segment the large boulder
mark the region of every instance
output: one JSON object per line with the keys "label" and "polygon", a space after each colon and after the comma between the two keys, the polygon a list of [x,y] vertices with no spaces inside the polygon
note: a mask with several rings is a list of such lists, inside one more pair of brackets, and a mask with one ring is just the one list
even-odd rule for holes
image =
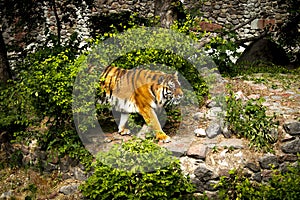
{"label": "large boulder", "polygon": [[237,61],[237,63],[248,64],[256,63],[259,62],[268,63],[272,63],[276,65],[287,66],[289,63],[289,59],[284,50],[280,46],[273,42],[267,39],[260,39],[253,42],[245,49],[243,53]]}

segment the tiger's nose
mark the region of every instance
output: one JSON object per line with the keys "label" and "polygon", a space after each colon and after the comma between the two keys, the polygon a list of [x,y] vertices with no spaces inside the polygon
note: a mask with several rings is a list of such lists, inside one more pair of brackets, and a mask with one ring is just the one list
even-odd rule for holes
{"label": "tiger's nose", "polygon": [[183,96],[183,92],[184,91],[180,90],[178,91],[178,95],[177,95],[179,99],[180,97],[180,100]]}

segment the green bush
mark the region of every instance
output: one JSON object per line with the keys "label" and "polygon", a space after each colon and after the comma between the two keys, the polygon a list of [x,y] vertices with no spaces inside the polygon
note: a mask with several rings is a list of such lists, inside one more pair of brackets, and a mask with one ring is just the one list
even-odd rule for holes
{"label": "green bush", "polygon": [[299,160],[295,167],[289,167],[289,171],[285,173],[281,172],[275,169],[271,178],[265,183],[259,183],[251,181],[240,172],[236,170],[231,170],[229,173],[229,177],[222,176],[219,183],[214,186],[219,189],[218,195],[220,199],[229,200],[254,200],[258,199],[273,200],[291,200],[298,199],[300,195],[300,173]]}
{"label": "green bush", "polygon": [[227,104],[226,120],[230,125],[230,129],[236,134],[240,137],[244,137],[250,140],[250,147],[254,146],[255,148],[259,149],[268,150],[268,151],[272,149],[271,144],[277,140],[272,136],[272,132],[276,131],[277,124],[274,122],[275,116],[271,117],[266,115],[266,107],[262,105],[263,99],[259,99],[257,100],[251,99],[244,104],[241,99],[236,99],[232,90],[226,100]]}
{"label": "green bush", "polygon": [[102,152],[97,156],[97,160],[94,164],[94,174],[84,183],[80,187],[80,188],[84,195],[90,199],[169,199],[184,199],[191,197],[191,193],[194,191],[194,187],[187,177],[183,175],[179,164],[179,160],[172,157],[170,152],[149,140],[134,139],[127,142],[115,146],[107,152]]}
{"label": "green bush", "polygon": [[241,54],[236,51],[239,47],[237,43],[235,42],[237,38],[237,34],[235,32],[223,30],[221,35],[211,38],[211,39],[209,43],[205,45],[205,49],[209,51],[210,52],[209,54],[218,67],[218,69],[222,74],[230,76],[234,76],[235,74],[234,68],[234,64],[231,58],[232,57],[237,57]]}
{"label": "green bush", "polygon": [[[42,50],[28,56],[24,61],[15,80],[11,81],[1,92],[0,97],[0,104],[1,108],[0,115],[0,129],[9,133],[13,142],[29,143],[33,139],[37,139],[43,150],[57,151],[61,157],[67,153],[72,157],[80,159],[87,163],[91,160],[90,154],[84,148],[73,125],[72,104],[73,83],[78,71],[80,65],[84,56],[81,56],[75,60],[75,54],[73,50],[67,50],[57,53],[58,50],[48,49],[42,49]],[[48,128],[42,130],[41,125]]]}

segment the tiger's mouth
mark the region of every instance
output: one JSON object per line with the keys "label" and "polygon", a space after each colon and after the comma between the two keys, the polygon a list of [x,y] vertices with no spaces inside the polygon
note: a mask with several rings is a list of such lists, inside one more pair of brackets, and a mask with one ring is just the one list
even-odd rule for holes
{"label": "tiger's mouth", "polygon": [[181,101],[183,97],[182,95],[180,95],[176,96],[176,97],[171,99],[169,102],[169,104],[177,105],[180,104]]}
{"label": "tiger's mouth", "polygon": [[181,97],[179,98],[174,99],[174,100],[173,104],[176,105],[180,104],[182,98]]}

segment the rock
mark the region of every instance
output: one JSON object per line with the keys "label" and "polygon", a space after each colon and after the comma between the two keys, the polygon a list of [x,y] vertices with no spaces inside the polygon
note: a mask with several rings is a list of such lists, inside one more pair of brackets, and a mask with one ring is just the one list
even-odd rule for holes
{"label": "rock", "polygon": [[207,146],[209,147],[207,148],[212,148],[216,146],[218,142],[217,138],[209,139],[210,138],[206,138],[203,140],[203,144]]}
{"label": "rock", "polygon": [[187,152],[187,156],[193,157],[199,159],[201,159],[205,160],[207,152],[207,148],[208,148],[206,145],[200,144],[197,142],[193,142]]}
{"label": "rock", "polygon": [[196,188],[196,192],[201,192],[202,194],[205,190],[204,187],[204,183],[197,178],[194,178],[191,180],[193,184],[194,184]]}
{"label": "rock", "polygon": [[254,172],[259,172],[260,171],[260,167],[255,164],[255,163],[250,162],[248,163],[244,166]]}
{"label": "rock", "polygon": [[228,151],[228,149],[224,149],[224,150],[220,152],[219,156],[221,157],[219,158],[225,158],[226,154]]}
{"label": "rock", "polygon": [[282,98],[282,96],[281,96],[273,95],[275,96],[271,96],[271,99],[277,100],[281,100]]}
{"label": "rock", "polygon": [[256,172],[258,173],[254,173],[252,177],[252,179],[258,182],[261,182],[262,181],[262,177],[261,172]]}
{"label": "rock", "polygon": [[1,200],[11,199],[12,197],[12,195],[13,191],[11,190],[8,191],[1,194],[0,199]]}
{"label": "rock", "polygon": [[65,195],[69,195],[74,193],[78,190],[79,184],[80,183],[74,183],[66,186],[62,186],[59,190],[59,192],[64,194]]}
{"label": "rock", "polygon": [[229,171],[227,168],[219,168],[218,173],[218,175],[219,177],[224,176],[229,177],[230,176]]}
{"label": "rock", "polygon": [[218,105],[216,101],[209,101],[206,106],[208,108],[216,107]]}
{"label": "rock", "polygon": [[204,166],[199,166],[199,167],[195,169],[194,173],[197,178],[201,181],[205,181],[205,182],[209,180],[212,180],[214,177],[214,175],[212,171]]}
{"label": "rock", "polygon": [[[222,17],[218,17],[217,20],[219,22],[224,23],[228,20],[227,19]],[[221,15],[220,14],[220,16],[221,16]]]}
{"label": "rock", "polygon": [[256,41],[255,41],[248,46],[240,57],[237,61],[238,64],[242,63],[246,64],[251,63],[257,63],[257,61],[260,61],[268,63],[272,63],[276,65],[280,65],[285,66],[289,64],[289,59],[284,50],[275,43],[267,39],[260,39]]}
{"label": "rock", "polygon": [[74,172],[74,177],[75,179],[83,181],[87,179],[88,177],[87,178],[87,173],[83,171],[83,170],[78,167],[75,167],[74,170],[73,174]]}
{"label": "rock", "polygon": [[208,112],[208,118],[212,120],[218,118],[223,112],[221,107],[212,107]]}
{"label": "rock", "polygon": [[291,135],[300,135],[300,122],[293,122],[291,123],[287,123],[283,125],[283,127],[286,132],[287,133]]}
{"label": "rock", "polygon": [[279,157],[279,163],[288,162],[296,162],[298,160],[298,156],[294,154],[285,154]]}
{"label": "rock", "polygon": [[233,25],[235,25],[239,24],[239,20],[237,19],[233,19],[232,22]]}
{"label": "rock", "polygon": [[187,175],[188,173],[192,179],[193,178],[195,169],[199,166],[200,163],[204,163],[204,161],[202,160],[189,157],[185,156],[183,156],[179,158],[181,167],[183,174]]}
{"label": "rock", "polygon": [[249,99],[259,99],[260,97],[260,95],[258,94],[251,94],[246,97]]}
{"label": "rock", "polygon": [[70,169],[70,167],[74,167],[78,165],[79,164],[77,160],[73,159],[72,159],[68,156],[66,156],[60,159],[59,168],[61,172],[68,172]]}
{"label": "rock", "polygon": [[209,1],[205,1],[204,0],[203,5],[210,6],[213,4]]}
{"label": "rock", "polygon": [[214,8],[215,9],[217,10],[221,8],[221,6],[219,5],[215,5]]}
{"label": "rock", "polygon": [[244,171],[243,171],[242,175],[247,178],[250,178],[251,177],[253,173],[251,171],[247,170],[246,170]]}
{"label": "rock", "polygon": [[[221,167],[228,168],[229,168],[230,164],[228,161],[228,159],[221,159],[217,161],[217,165]],[[225,151],[224,150],[222,154],[224,155],[224,152],[225,154],[227,150]]]}
{"label": "rock", "polygon": [[271,137],[270,140],[271,143],[276,143],[278,140],[278,130],[274,128],[272,129],[271,129],[269,134],[270,134]]}
{"label": "rock", "polygon": [[213,187],[219,182],[214,180],[210,180],[208,181],[204,184],[204,186],[205,190],[212,191],[216,191],[217,189],[217,187]]}
{"label": "rock", "polygon": [[173,156],[180,157],[184,155],[185,155],[193,140],[191,136],[193,135],[188,136],[179,134],[174,136],[173,135],[171,142],[167,143],[164,143],[160,144],[161,147],[165,147],[166,148],[172,152]]}
{"label": "rock", "polygon": [[52,163],[49,163],[45,161],[43,161],[44,169],[45,172],[50,173],[55,170],[57,170],[58,166]]}
{"label": "rock", "polygon": [[290,135],[291,134],[284,134],[283,138],[280,140],[280,141],[284,143],[285,142],[291,141],[295,139],[295,137]]}
{"label": "rock", "polygon": [[205,113],[199,112],[198,112],[194,114],[193,117],[194,120],[199,120],[205,118]]}
{"label": "rock", "polygon": [[232,136],[232,132],[229,128],[229,125],[225,124],[226,125],[223,125],[222,129],[221,127],[221,132],[225,138],[230,138]]}
{"label": "rock", "polygon": [[273,174],[273,170],[265,170],[261,172],[262,180],[264,182],[268,182],[271,178]]}
{"label": "rock", "polygon": [[298,138],[294,140],[283,145],[281,148],[284,153],[299,153],[300,151],[300,139]]}
{"label": "rock", "polygon": [[235,99],[238,100],[243,100],[243,101],[247,100],[247,98],[240,89],[239,91],[237,91],[234,95]]}
{"label": "rock", "polygon": [[219,145],[219,146],[224,147],[232,147],[236,149],[240,149],[244,148],[243,141],[240,139],[233,138],[231,139],[227,139],[222,141]]}
{"label": "rock", "polygon": [[206,134],[205,129],[199,128],[197,129],[195,129],[194,132],[195,136],[200,137],[206,137]]}
{"label": "rock", "polygon": [[273,167],[277,168],[279,165],[278,161],[277,156],[273,155],[265,155],[265,156],[259,159],[259,161],[261,168],[266,169],[272,169],[272,167]]}
{"label": "rock", "polygon": [[209,126],[205,131],[208,138],[213,138],[220,134],[221,132],[221,127],[218,123],[214,123],[210,125]]}

